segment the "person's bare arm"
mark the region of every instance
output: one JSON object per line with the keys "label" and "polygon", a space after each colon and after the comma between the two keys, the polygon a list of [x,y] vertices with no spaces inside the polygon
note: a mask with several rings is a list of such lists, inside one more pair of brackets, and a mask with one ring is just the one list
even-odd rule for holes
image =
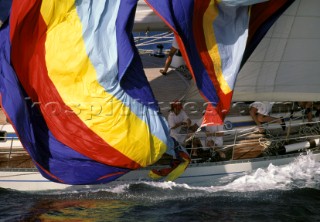
{"label": "person's bare arm", "polygon": [[249,113],[252,118],[255,122],[257,126],[261,126],[261,124],[258,120],[257,115],[257,109],[253,107],[251,107],[249,111]]}

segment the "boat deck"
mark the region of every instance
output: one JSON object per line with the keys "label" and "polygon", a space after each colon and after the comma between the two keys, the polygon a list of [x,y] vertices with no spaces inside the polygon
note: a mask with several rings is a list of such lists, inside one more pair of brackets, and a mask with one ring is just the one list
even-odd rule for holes
{"label": "boat deck", "polygon": [[[167,118],[170,108],[170,102],[182,99],[189,87],[190,83],[190,74],[178,71],[174,68],[170,68],[166,76],[162,75],[158,70],[162,69],[165,63],[166,57],[162,58],[151,56],[147,54],[142,54],[141,56],[143,64],[145,68],[145,73],[153,91],[154,95],[158,102],[162,113]],[[192,116],[200,116],[201,112],[198,113]]]}

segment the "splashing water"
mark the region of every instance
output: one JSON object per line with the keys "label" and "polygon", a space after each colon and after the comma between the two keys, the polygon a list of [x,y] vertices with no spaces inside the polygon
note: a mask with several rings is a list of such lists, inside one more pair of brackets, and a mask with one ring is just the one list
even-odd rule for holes
{"label": "splashing water", "polygon": [[301,155],[297,158],[291,163],[286,165],[280,166],[275,166],[271,164],[265,169],[259,169],[249,174],[236,179],[232,182],[221,188],[221,190],[230,191],[243,192],[252,191],[269,190],[278,189],[283,190],[287,190],[295,188],[310,188],[319,189],[320,175],[320,162],[315,161],[311,153],[305,155]]}
{"label": "splashing water", "polygon": [[[312,153],[308,153],[307,155],[301,155],[295,159],[292,163],[280,166],[275,166],[271,164],[265,169],[260,168],[253,172],[234,179],[227,184],[207,187],[200,187],[190,186],[186,184],[179,184],[172,182],[146,182],[143,184],[147,187],[151,187],[158,191],[163,190],[172,194],[173,193],[177,194],[177,189],[184,195],[189,191],[211,193],[226,191],[227,192],[251,192],[256,191],[279,190],[289,190],[297,188],[307,188],[320,189],[320,163],[313,158]],[[113,192],[119,192],[120,188],[114,188]],[[129,189],[121,189],[121,192],[127,192]],[[222,178],[219,180],[223,181],[227,178]]]}

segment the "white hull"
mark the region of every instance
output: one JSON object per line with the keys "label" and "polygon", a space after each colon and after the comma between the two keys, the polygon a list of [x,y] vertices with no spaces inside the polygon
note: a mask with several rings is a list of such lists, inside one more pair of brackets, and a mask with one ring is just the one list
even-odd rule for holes
{"label": "white hull", "polygon": [[[216,178],[233,174],[239,174],[248,173],[260,168],[265,168],[272,164],[276,166],[287,164],[293,161],[299,154],[289,154],[284,156],[259,158],[248,160],[219,162],[215,163],[206,163],[190,164],[182,176],[181,176],[174,182],[196,186],[201,186],[212,185]],[[72,190],[91,189],[102,188],[119,184],[123,184],[147,181],[153,181],[148,177],[148,173],[151,168],[143,169],[132,171],[119,178],[119,179],[108,184],[96,185],[69,185],[52,182],[42,177],[40,173],[34,169],[27,170],[9,169],[8,170],[2,169],[0,172],[0,187],[3,188],[21,191],[37,191]],[[320,152],[317,152],[311,155],[315,161],[320,161]]]}

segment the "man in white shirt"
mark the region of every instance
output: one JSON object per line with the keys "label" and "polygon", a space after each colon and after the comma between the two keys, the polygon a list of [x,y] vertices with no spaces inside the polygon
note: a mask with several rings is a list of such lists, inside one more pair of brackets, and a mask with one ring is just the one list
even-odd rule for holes
{"label": "man in white shirt", "polygon": [[253,103],[249,105],[249,111],[250,115],[255,122],[259,128],[259,132],[261,133],[265,132],[265,131],[262,126],[263,123],[271,123],[271,122],[275,123],[279,123],[285,132],[286,126],[283,118],[276,118],[269,115],[272,109],[273,103],[264,101],[265,102],[253,102]]}
{"label": "man in white shirt", "polygon": [[[210,112],[212,116],[213,114],[213,106],[207,107],[202,118],[198,121],[197,125],[201,126],[201,130],[197,130],[195,137],[200,138],[202,150],[209,151],[212,153],[211,151],[213,151],[219,154],[220,158],[224,159],[225,157],[226,159],[226,154],[220,150],[223,146],[224,126],[222,122],[219,122],[215,121],[215,118],[210,118]],[[206,116],[204,115],[209,114]]]}
{"label": "man in white shirt", "polygon": [[174,138],[181,144],[183,144],[188,132],[187,133],[187,129],[191,126],[191,121],[190,119],[182,108],[182,104],[179,102],[175,102],[171,104],[171,108],[170,112],[168,116],[168,122],[170,130],[170,136]]}
{"label": "man in white shirt", "polygon": [[224,126],[222,125],[213,125],[209,124],[211,125],[201,125],[202,130],[201,131],[205,133],[202,133],[198,134],[201,138],[201,142],[204,148],[203,147],[204,150],[211,149],[219,154],[219,155],[222,159],[226,158],[226,154],[219,149],[223,147]]}

